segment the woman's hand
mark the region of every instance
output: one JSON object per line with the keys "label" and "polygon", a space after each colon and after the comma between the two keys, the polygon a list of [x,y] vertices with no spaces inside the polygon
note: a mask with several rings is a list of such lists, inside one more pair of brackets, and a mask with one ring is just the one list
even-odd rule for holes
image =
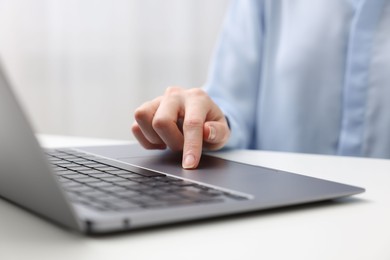
{"label": "woman's hand", "polygon": [[167,147],[175,151],[183,151],[183,156],[182,167],[188,169],[195,168],[198,166],[203,148],[210,150],[216,150],[222,148],[226,143],[230,134],[230,130],[225,117],[220,109],[202,89],[197,88],[189,89],[185,89],[178,87],[168,87],[164,95],[145,103],[138,108],[135,113],[135,122],[132,127],[132,132],[142,146],[147,149],[164,149]]}

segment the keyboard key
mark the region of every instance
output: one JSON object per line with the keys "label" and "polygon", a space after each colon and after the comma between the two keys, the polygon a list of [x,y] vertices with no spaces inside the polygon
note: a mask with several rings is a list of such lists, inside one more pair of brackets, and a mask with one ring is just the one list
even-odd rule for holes
{"label": "keyboard key", "polygon": [[115,185],[121,186],[127,188],[125,187],[130,187],[139,186],[139,183],[132,181],[124,179],[123,181],[115,183],[117,184]]}
{"label": "keyboard key", "polygon": [[139,177],[134,177],[129,179],[132,181],[141,183],[145,182],[148,182],[149,180],[149,178],[147,177],[137,176]]}
{"label": "keyboard key", "polygon": [[128,198],[132,196],[137,196],[140,194],[137,192],[132,190],[128,190],[127,189],[120,191],[118,191],[116,193],[117,195],[121,197]]}
{"label": "keyboard key", "polygon": [[133,177],[139,177],[141,176],[137,174],[129,171],[121,170],[117,169],[119,170],[109,170],[104,172],[106,172],[114,175],[118,175],[119,176],[124,175],[130,178]]}
{"label": "keyboard key", "polygon": [[79,172],[84,174],[91,175],[104,173],[104,172],[97,170],[89,168],[83,170],[79,170]]}
{"label": "keyboard key", "polygon": [[196,184],[183,180],[177,180],[173,181],[170,181],[170,183],[174,184],[174,185],[182,187],[189,186],[195,186]]}
{"label": "keyboard key", "polygon": [[101,196],[105,194],[106,194],[106,192],[96,189],[90,189],[92,190],[88,190],[84,192],[83,191],[83,195],[89,198],[93,198]]}
{"label": "keyboard key", "polygon": [[92,169],[84,166],[78,165],[76,166],[70,166],[65,168],[68,168],[70,170],[77,171],[79,172],[91,170]]}
{"label": "keyboard key", "polygon": [[104,182],[94,179],[97,181],[91,181],[85,182],[83,183],[88,183],[88,187],[89,186],[97,188],[101,188],[110,187],[114,185],[112,183]]}
{"label": "keyboard key", "polygon": [[66,168],[69,167],[78,167],[79,165],[69,162],[65,161],[61,161],[63,162],[58,162],[53,165],[64,167]]}
{"label": "keyboard key", "polygon": [[[106,165],[105,167],[101,167],[102,169],[103,170],[107,172],[123,171],[123,169],[121,169],[114,167],[108,166]],[[127,170],[124,171],[128,172]]]}
{"label": "keyboard key", "polygon": [[61,174],[62,177],[69,179],[75,179],[88,178],[88,176],[80,173],[74,172],[69,172],[65,174]]}
{"label": "keyboard key", "polygon": [[110,192],[120,195],[120,192],[128,191],[127,189],[121,186],[113,185],[109,186],[100,187],[100,189],[106,191],[106,192]]}
{"label": "keyboard key", "polygon": [[114,182],[112,183],[126,181],[126,179],[119,177],[113,176],[109,176],[107,177],[99,178],[107,182]]}
{"label": "keyboard key", "polygon": [[102,179],[106,177],[113,177],[113,175],[101,172],[92,173],[88,173],[82,172],[88,175],[93,177]]}
{"label": "keyboard key", "polygon": [[171,202],[174,201],[182,201],[183,199],[183,197],[176,194],[160,194],[157,198],[158,200],[171,201]]}
{"label": "keyboard key", "polygon": [[83,177],[85,178],[80,178],[74,179],[78,182],[82,183],[91,184],[96,182],[100,182],[100,180],[96,178],[90,177]]}
{"label": "keyboard key", "polygon": [[107,167],[106,166],[105,164],[98,163],[94,161],[95,162],[93,162],[90,164],[88,164],[88,167],[95,168],[95,169]]}
{"label": "keyboard key", "polygon": [[151,171],[141,170],[136,173],[142,176],[149,177],[155,177],[164,176],[163,174]]}

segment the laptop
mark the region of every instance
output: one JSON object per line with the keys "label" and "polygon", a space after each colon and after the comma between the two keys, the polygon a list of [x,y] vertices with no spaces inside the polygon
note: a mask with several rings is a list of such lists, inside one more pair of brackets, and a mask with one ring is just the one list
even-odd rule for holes
{"label": "laptop", "polygon": [[145,150],[138,145],[117,145],[44,150],[39,145],[24,113],[11,89],[2,69],[0,67],[0,197],[42,217],[69,229],[88,234],[99,234],[133,230],[146,227],[236,214],[335,199],[365,192],[362,188],[268,168],[249,165],[222,159],[204,154],[198,168],[194,170],[186,170],[181,167],[181,155],[168,151],[155,151]]}

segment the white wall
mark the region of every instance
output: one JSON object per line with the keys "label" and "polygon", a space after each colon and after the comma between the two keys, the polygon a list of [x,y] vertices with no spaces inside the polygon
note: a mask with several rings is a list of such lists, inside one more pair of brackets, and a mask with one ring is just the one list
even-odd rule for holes
{"label": "white wall", "polygon": [[228,0],[90,0],[0,0],[0,56],[17,93],[22,101],[38,132],[124,139],[132,138],[130,131],[134,109],[143,102],[161,94],[168,85],[179,85],[189,87],[202,85],[206,78],[208,65],[227,4]]}

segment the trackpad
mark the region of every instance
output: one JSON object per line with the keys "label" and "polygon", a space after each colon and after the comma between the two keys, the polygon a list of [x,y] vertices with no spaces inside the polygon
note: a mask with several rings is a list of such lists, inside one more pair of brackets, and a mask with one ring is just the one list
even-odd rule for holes
{"label": "trackpad", "polygon": [[164,153],[163,155],[157,156],[149,156],[123,158],[116,159],[122,162],[138,166],[147,169],[166,174],[180,177],[202,183],[243,192],[244,191],[256,192],[259,188],[259,184],[257,181],[262,176],[273,176],[274,171],[269,169],[261,168],[234,162],[206,155],[202,156],[200,163],[197,169],[189,170],[183,169],[181,165],[182,159],[181,153]]}

